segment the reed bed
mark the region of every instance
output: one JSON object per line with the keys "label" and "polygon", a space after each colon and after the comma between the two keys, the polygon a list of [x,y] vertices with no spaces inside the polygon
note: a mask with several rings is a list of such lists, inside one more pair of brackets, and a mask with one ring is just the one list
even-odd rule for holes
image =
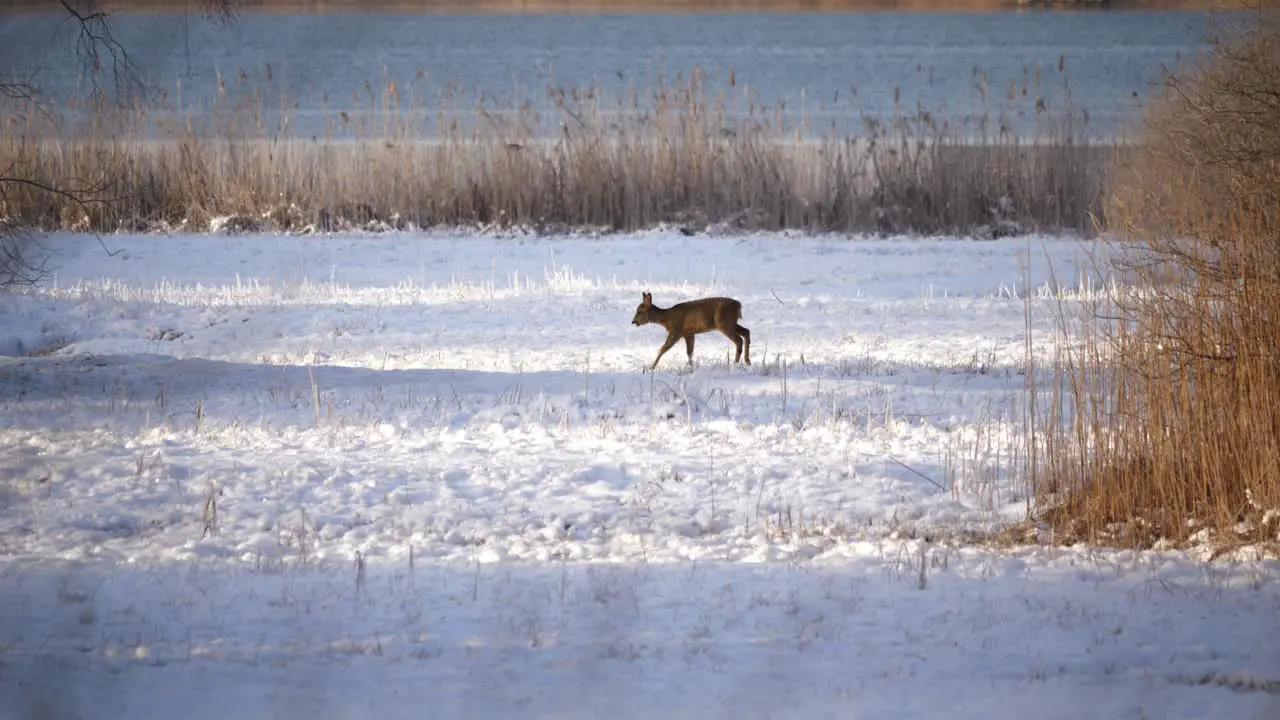
{"label": "reed bed", "polygon": [[1220,28],[1208,56],[1179,70],[1145,119],[1143,139],[1111,174],[1106,199],[1108,273],[1119,280],[1115,291],[1091,306],[1056,367],[1058,382],[1041,409],[1041,452],[1031,475],[1044,510],[1041,517],[1061,540],[1143,547],[1198,547],[1216,555],[1244,547],[1280,549],[1280,210],[1280,12],[1264,8],[1253,25]]}
{"label": "reed bed", "polygon": [[732,75],[726,87],[708,88],[699,71],[611,96],[602,87],[548,88],[502,103],[447,88],[431,97],[386,78],[343,108],[325,106],[315,132],[298,132],[299,112],[287,98],[270,96],[268,69],[219,79],[215,98],[205,106],[166,102],[124,107],[93,99],[42,113],[9,106],[0,133],[0,165],[41,185],[75,187],[84,193],[57,196],[32,185],[4,188],[4,215],[35,227],[105,231],[163,226],[204,232],[216,218],[247,229],[328,230],[346,227],[483,226],[632,230],[668,224],[699,232],[705,228],[903,233],[1004,234],[1037,230],[1091,233],[1100,212],[1106,166],[1118,150],[1114,145],[1089,142],[1087,117],[1065,110],[1036,119],[1034,134],[1023,137],[1008,129],[1003,109],[986,107],[985,90],[972,110],[954,120],[898,106],[890,119],[865,118],[856,133],[823,126],[808,109],[760,104]]}

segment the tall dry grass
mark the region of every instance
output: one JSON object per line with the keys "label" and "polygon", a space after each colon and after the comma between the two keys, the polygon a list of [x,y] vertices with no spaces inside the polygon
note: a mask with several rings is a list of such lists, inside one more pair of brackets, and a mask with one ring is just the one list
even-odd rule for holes
{"label": "tall dry grass", "polygon": [[212,108],[122,109],[99,103],[72,107],[57,117],[12,111],[0,130],[0,167],[50,183],[91,181],[107,187],[110,201],[87,207],[27,186],[6,188],[4,214],[41,227],[106,230],[144,228],[157,223],[205,231],[213,217],[232,216],[243,227],[335,229],[352,225],[516,225],[559,228],[589,226],[627,231],[670,222],[698,229],[715,224],[752,229],[998,234],[1034,230],[1091,231],[1090,217],[1099,213],[1109,148],[1087,143],[1087,121],[1069,111],[1039,118],[1036,138],[1001,130],[1000,109],[988,108],[971,124],[903,110],[886,122],[865,121],[863,131],[853,137],[814,127],[802,109],[758,105],[734,77],[724,88],[707,88],[697,70],[691,76],[610,97],[600,88],[558,89],[502,107],[455,92],[426,99],[388,79],[345,110],[327,109],[325,131],[298,138],[289,100],[267,100],[262,83],[246,74],[220,81]]}
{"label": "tall dry grass", "polygon": [[1151,107],[1143,143],[1113,175],[1106,206],[1110,233],[1114,236],[1110,265],[1125,282],[1086,319],[1081,341],[1059,365],[1061,393],[1050,401],[1043,465],[1036,476],[1040,494],[1057,493],[1057,501],[1046,516],[1064,538],[1137,546],[1190,542],[1222,549],[1245,543],[1277,543],[1280,531],[1280,13],[1268,9],[1251,28],[1223,30],[1204,61],[1188,67],[1170,82],[1166,96]]}

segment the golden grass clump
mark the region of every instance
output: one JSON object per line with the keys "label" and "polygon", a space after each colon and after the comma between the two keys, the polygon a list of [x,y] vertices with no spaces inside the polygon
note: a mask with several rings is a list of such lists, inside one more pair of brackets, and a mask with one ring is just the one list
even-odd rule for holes
{"label": "golden grass clump", "polygon": [[1110,263],[1127,288],[1102,303],[1084,324],[1083,340],[1059,368],[1063,391],[1052,406],[1044,465],[1037,474],[1038,491],[1058,493],[1059,502],[1046,515],[1067,538],[1140,546],[1160,543],[1208,545],[1220,550],[1246,544],[1275,544],[1280,533],[1280,12],[1262,11],[1255,25],[1216,37],[1207,56],[1170,79],[1166,96],[1150,108],[1144,141],[1113,174],[1106,204],[1109,234],[1114,237]]}

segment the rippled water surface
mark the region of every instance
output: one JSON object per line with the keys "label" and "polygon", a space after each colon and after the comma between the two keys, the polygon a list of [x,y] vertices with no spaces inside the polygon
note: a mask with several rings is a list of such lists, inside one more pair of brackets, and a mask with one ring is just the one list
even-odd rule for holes
{"label": "rippled water surface", "polygon": [[[206,109],[216,98],[219,73],[231,97],[251,86],[268,128],[303,135],[332,130],[338,110],[377,110],[383,91],[394,81],[407,122],[420,134],[435,132],[440,109],[467,111],[481,98],[492,108],[511,107],[517,97],[545,103],[546,88],[594,85],[615,96],[688,77],[698,67],[711,98],[727,90],[739,109],[785,102],[790,116],[820,130],[855,131],[866,117],[887,118],[898,108],[907,113],[922,108],[949,119],[978,116],[985,105],[1003,113],[1007,125],[1024,129],[1071,106],[1097,134],[1114,133],[1145,99],[1163,69],[1199,50],[1207,16],[1201,13],[1164,11],[1104,12],[895,13],[891,12],[586,15],[248,14],[222,29],[175,13],[116,15],[114,33],[150,84],[164,91],[168,102]],[[46,92],[67,93],[79,82],[80,66],[69,60],[70,27],[57,15],[0,16],[0,61],[5,69],[33,71]]]}

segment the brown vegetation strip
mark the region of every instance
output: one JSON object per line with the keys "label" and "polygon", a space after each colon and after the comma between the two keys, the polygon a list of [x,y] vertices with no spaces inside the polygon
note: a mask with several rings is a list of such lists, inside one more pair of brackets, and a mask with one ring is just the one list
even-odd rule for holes
{"label": "brown vegetation strip", "polygon": [[[543,110],[414,106],[404,110],[394,82],[372,101],[370,126],[357,125],[345,111],[332,113],[343,139],[274,135],[254,87],[239,88],[240,98],[183,123],[142,112],[97,107],[81,125],[28,115],[25,123],[0,126],[0,165],[36,181],[80,178],[112,201],[83,205],[77,198],[42,192],[37,184],[6,188],[4,214],[41,227],[113,230],[163,224],[204,231],[214,216],[239,215],[247,225],[291,230],[369,225],[585,227],[631,230],[669,223],[697,231],[719,224],[738,229],[1005,234],[1036,230],[1092,232],[1111,149],[1082,143],[1083,124],[1046,124],[1038,142],[993,129],[981,143],[929,114],[907,115],[888,125],[868,120],[860,137],[798,134],[796,119],[779,108],[732,109],[725,97],[694,80],[686,84],[661,86],[613,103],[598,88],[557,93]],[[435,130],[422,128],[424,113],[439,113]],[[476,125],[460,129],[455,119],[470,114]],[[561,128],[549,138],[529,128]]]}

